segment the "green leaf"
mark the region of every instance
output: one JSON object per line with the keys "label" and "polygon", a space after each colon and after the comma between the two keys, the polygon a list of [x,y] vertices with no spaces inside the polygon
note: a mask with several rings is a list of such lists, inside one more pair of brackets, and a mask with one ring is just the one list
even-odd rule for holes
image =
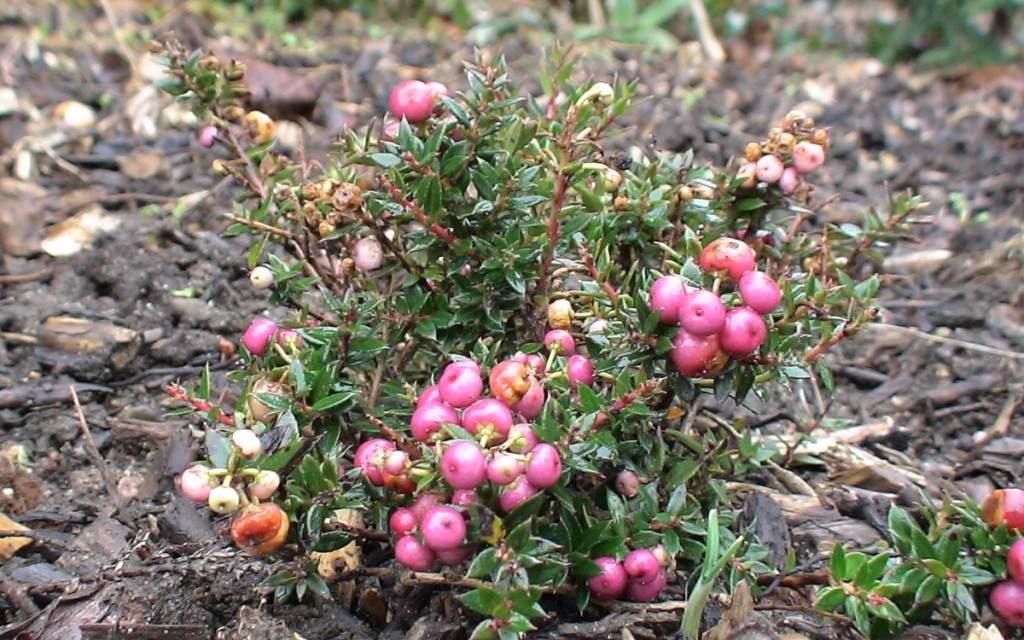
{"label": "green leaf", "polygon": [[845,550],[840,542],[836,542],[833,548],[830,560],[830,568],[831,574],[835,580],[848,580]]}
{"label": "green leaf", "polygon": [[844,603],[846,595],[843,586],[833,586],[821,590],[818,595],[814,603],[814,608],[825,611],[833,611]]}
{"label": "green leaf", "polygon": [[223,468],[227,467],[228,461],[231,451],[231,445],[229,439],[218,431],[210,429],[206,431],[205,437],[207,457],[215,467]]}
{"label": "green leaf", "polygon": [[488,547],[477,553],[470,565],[467,571],[467,576],[473,578],[489,577],[500,563],[497,554],[497,548],[493,547]]}
{"label": "green leaf", "polygon": [[332,394],[321,399],[315,402],[311,408],[315,413],[324,412],[341,406],[354,400],[355,394],[350,391],[345,391]]}
{"label": "green leaf", "polygon": [[503,605],[505,599],[503,595],[495,589],[490,587],[481,587],[463,594],[460,598],[464,604],[474,611],[487,616],[491,616],[497,608]]}

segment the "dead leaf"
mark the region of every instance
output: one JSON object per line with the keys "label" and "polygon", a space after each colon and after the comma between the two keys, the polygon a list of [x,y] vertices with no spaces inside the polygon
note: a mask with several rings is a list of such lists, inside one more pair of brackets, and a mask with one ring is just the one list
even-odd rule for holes
{"label": "dead leaf", "polygon": [[314,83],[290,69],[245,56],[232,56],[226,52],[215,50],[216,55],[224,62],[233,59],[243,63],[245,67],[243,82],[250,93],[250,101],[253,107],[266,113],[274,119],[288,119],[307,118],[311,116],[322,91]]}
{"label": "dead leaf", "polygon": [[53,257],[63,257],[73,255],[91,246],[93,240],[99,233],[112,231],[120,226],[120,221],[116,216],[109,214],[99,205],[93,205],[84,209],[72,217],[49,228],[46,236],[41,243],[42,250]]}
{"label": "dead leaf", "polygon": [[118,165],[121,173],[130,178],[136,180],[146,180],[152,178],[162,172],[167,168],[168,163],[165,157],[161,155],[148,153],[138,153],[118,158]]}
{"label": "dead leaf", "polygon": [[[32,537],[10,536],[12,537],[0,537],[0,559],[4,560],[8,560],[22,548],[32,543]],[[0,530],[7,531],[31,531],[29,528],[8,518],[4,513],[0,512]]]}
{"label": "dead leaf", "polygon": [[979,622],[974,622],[968,631],[964,640],[1003,640],[1004,637],[995,624],[985,627]]}
{"label": "dead leaf", "polygon": [[0,178],[0,197],[2,201],[0,208],[0,249],[7,253],[17,256],[25,256],[37,251],[43,234],[43,217],[42,212],[44,200],[48,195],[45,189],[32,183],[10,178]]}
{"label": "dead leaf", "polygon": [[[343,566],[346,571],[350,571],[359,567],[360,561],[360,553],[358,545],[355,541],[333,552],[319,553],[311,553],[312,557],[318,560],[318,571],[324,579],[330,581],[337,575],[336,566]],[[340,509],[334,512],[337,522],[355,527],[361,527],[365,526],[362,512],[354,509]],[[338,602],[346,607],[350,606],[355,593],[355,581],[350,581],[338,585],[335,595]]]}

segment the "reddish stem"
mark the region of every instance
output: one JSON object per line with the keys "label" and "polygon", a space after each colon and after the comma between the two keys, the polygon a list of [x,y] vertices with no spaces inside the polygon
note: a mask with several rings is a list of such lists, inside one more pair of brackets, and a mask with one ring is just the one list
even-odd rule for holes
{"label": "reddish stem", "polygon": [[173,398],[187,403],[195,411],[201,413],[206,413],[220,422],[228,426],[235,426],[236,424],[233,418],[224,414],[218,409],[214,412],[214,407],[208,402],[191,396],[182,387],[172,384],[164,386],[164,391]]}

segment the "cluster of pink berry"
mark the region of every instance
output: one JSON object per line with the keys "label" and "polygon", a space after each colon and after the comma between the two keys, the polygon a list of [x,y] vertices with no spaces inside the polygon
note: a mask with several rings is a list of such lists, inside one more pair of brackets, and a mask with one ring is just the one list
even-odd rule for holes
{"label": "cluster of pink berry", "polygon": [[424,82],[416,79],[402,82],[391,91],[389,102],[389,109],[394,119],[388,120],[384,126],[384,138],[389,140],[397,137],[402,119],[406,120],[410,124],[418,124],[443,113],[443,104],[440,97],[450,95],[446,86],[442,83],[435,81]]}
{"label": "cluster of pink berry", "polygon": [[[780,287],[769,275],[755,269],[755,256],[749,245],[738,239],[721,237],[708,244],[701,253],[698,263],[703,272],[716,278],[712,289],[688,289],[682,278],[675,275],[660,276],[653,284],[650,291],[650,304],[652,309],[660,312],[660,323],[680,326],[669,357],[680,373],[690,378],[713,377],[722,371],[731,357],[740,358],[748,356],[758,349],[767,337],[767,326],[762,316],[772,313],[780,304],[782,297]],[[720,288],[725,284],[734,285],[743,303],[728,310]]]}
{"label": "cluster of pink berry", "polygon": [[[1006,562],[1009,579],[995,585],[989,595],[989,602],[994,612],[1009,625],[1016,627],[1024,627],[1024,537],[1014,542],[1007,551]],[[982,519],[993,528],[1004,524],[1012,531],[1024,531],[1024,490],[1017,488],[997,489],[982,503]]]}
{"label": "cluster of pink berry", "polygon": [[818,170],[823,166],[829,145],[828,130],[816,128],[813,118],[798,110],[793,110],[786,115],[780,126],[772,129],[767,140],[760,143],[749,143],[745,149],[746,162],[738,169],[736,178],[743,181],[740,186],[750,189],[761,183],[768,185],[778,185],[784,194],[790,195],[798,191],[803,183],[803,176]]}
{"label": "cluster of pink berry", "polygon": [[663,545],[658,545],[652,549],[636,549],[628,553],[622,561],[610,556],[599,557],[594,560],[602,571],[589,578],[587,584],[593,596],[604,599],[618,599],[624,597],[635,602],[649,602],[655,599],[668,583],[668,568],[673,560]]}
{"label": "cluster of pink berry", "polygon": [[256,318],[245,331],[241,340],[242,345],[252,354],[258,356],[266,355],[275,341],[282,347],[287,347],[291,345],[302,347],[302,339],[297,330],[290,328],[281,327],[275,322],[267,318]]}
{"label": "cluster of pink berry", "polygon": [[[555,444],[541,443],[528,422],[541,414],[546,396],[542,382],[549,363],[537,354],[519,354],[492,367],[487,376],[490,396],[484,397],[484,380],[480,366],[472,360],[460,360],[447,365],[436,382],[421,393],[410,421],[410,435],[422,446],[434,446],[439,454],[435,468],[451,492],[421,494],[411,506],[394,511],[390,523],[397,560],[413,570],[427,570],[437,561],[456,564],[473,552],[467,545],[465,517],[469,517],[468,507],[479,500],[478,491],[490,482],[490,494],[497,493],[497,508],[506,513],[559,481],[562,475],[562,456]],[[415,460],[391,439],[375,438],[362,443],[353,460],[371,484],[409,495],[417,490],[416,478],[432,473],[428,460]],[[566,375],[572,385],[593,383],[594,369],[587,356],[572,354],[566,363]],[[545,341],[554,357],[576,350],[570,334],[563,330],[552,330]],[[453,439],[445,425],[455,425],[472,435],[473,439]]]}

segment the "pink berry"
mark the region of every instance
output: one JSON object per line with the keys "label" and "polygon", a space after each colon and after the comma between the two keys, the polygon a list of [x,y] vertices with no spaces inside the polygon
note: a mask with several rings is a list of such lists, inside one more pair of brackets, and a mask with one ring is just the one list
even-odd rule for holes
{"label": "pink berry", "polygon": [[464,544],[452,549],[440,550],[436,552],[436,557],[441,563],[452,566],[460,564],[473,555],[477,548],[472,545]]}
{"label": "pink berry", "polygon": [[478,364],[471,361],[465,360],[452,363],[446,367],[437,385],[441,398],[452,407],[461,408],[469,406],[479,398],[483,389],[483,382]]}
{"label": "pink berry", "polygon": [[451,500],[451,504],[456,507],[463,508],[467,508],[470,506],[479,502],[479,497],[475,490],[469,489],[458,489],[453,494]]}
{"label": "pink berry", "polygon": [[799,189],[802,183],[802,178],[800,173],[793,167],[786,167],[779,181],[780,188],[784,194],[791,195]]}
{"label": "pink berry", "polygon": [[389,520],[389,528],[392,535],[399,538],[413,532],[419,524],[419,520],[410,508],[404,507],[396,510],[391,516]]}
{"label": "pink berry", "polygon": [[497,453],[488,460],[486,471],[487,479],[494,484],[500,486],[504,486],[512,483],[524,472],[525,467],[522,461],[514,455],[505,453]]}
{"label": "pink berry", "polygon": [[662,567],[669,567],[673,561],[673,557],[669,553],[667,549],[664,545],[659,543],[652,548],[651,550]]}
{"label": "pink berry", "polygon": [[751,189],[756,185],[756,179],[757,167],[756,163],[748,162],[740,166],[741,167],[737,170],[736,179],[742,181],[740,185],[742,188]]}
{"label": "pink berry", "polygon": [[660,277],[652,284],[650,292],[650,305],[652,310],[660,311],[659,322],[668,325],[679,324],[679,310],[687,295],[687,290],[684,282],[679,276],[669,275]]}
{"label": "pink berry", "polygon": [[405,451],[397,449],[388,453],[383,466],[383,470],[387,473],[393,475],[399,475],[404,472],[409,461],[409,456]]}
{"label": "pink berry", "polygon": [[767,336],[767,327],[761,316],[747,305],[732,309],[726,313],[725,322],[719,335],[720,345],[723,350],[732,355],[744,355],[752,353],[763,343]]}
{"label": "pink berry", "polygon": [[673,341],[673,348],[670,353],[670,358],[677,369],[684,377],[695,378],[712,377],[720,373],[728,362],[728,356],[720,347],[718,334],[707,336],[697,336],[688,332],[684,329],[681,329]]}
{"label": "pink berry", "polygon": [[443,83],[436,81],[429,81],[425,83],[430,90],[432,95],[434,105],[433,112],[434,115],[440,115],[444,113],[444,104],[441,98],[450,96],[449,90]]}
{"label": "pink berry", "polygon": [[633,579],[645,584],[650,582],[655,579],[657,575],[661,570],[662,566],[653,552],[649,549],[637,549],[630,552],[623,561],[623,565],[626,575]]}
{"label": "pink berry", "polygon": [[390,95],[389,106],[391,113],[398,119],[404,118],[412,124],[422,122],[429,118],[434,108],[434,95],[429,86],[420,80],[407,80],[396,86]]}
{"label": "pink berry", "polygon": [[598,564],[602,572],[589,578],[587,584],[593,596],[603,599],[617,599],[624,594],[627,584],[627,577],[622,564],[614,558],[605,556],[596,558],[594,562]]}
{"label": "pink berry", "polygon": [[301,336],[296,329],[288,328],[283,328],[278,331],[276,338],[277,343],[282,346],[288,348],[293,345],[297,348],[301,348],[303,345],[303,341]]}
{"label": "pink berry", "polygon": [[252,269],[249,275],[250,283],[255,289],[262,290],[266,289],[273,285],[275,279],[272,270],[264,265],[258,265]]}
{"label": "pink berry", "polygon": [[586,332],[590,335],[597,334],[601,334],[605,332],[609,325],[608,321],[603,319],[598,319],[591,323]]}
{"label": "pink berry", "polygon": [[778,156],[772,154],[768,154],[761,157],[756,164],[756,176],[758,181],[770,184],[773,184],[779,181],[785,168],[782,161]]}
{"label": "pink berry", "polygon": [[413,413],[411,419],[411,435],[420,442],[428,442],[442,430],[444,424],[459,424],[460,420],[457,412],[450,406],[442,402],[429,402],[418,407]]}
{"label": "pink berry", "polygon": [[183,472],[180,481],[180,488],[183,494],[192,501],[199,502],[207,502],[213,487],[210,483],[209,472],[209,468],[202,465],[192,465]]}
{"label": "pink berry", "polygon": [[1014,627],[1024,627],[1024,585],[1014,580],[1007,580],[997,584],[992,590],[989,596],[990,605],[997,615],[1010,625]]}
{"label": "pink berry", "polygon": [[1006,562],[1009,575],[1018,582],[1024,584],[1024,537],[1015,541],[1010,547],[1006,556]]}
{"label": "pink berry", "polygon": [[510,360],[521,363],[527,367],[529,373],[533,375],[542,377],[545,372],[546,363],[544,358],[538,354],[525,354],[522,352],[517,352]]}
{"label": "pink berry", "polygon": [[530,484],[539,489],[545,488],[553,485],[561,478],[562,468],[561,456],[557,448],[547,443],[541,443],[536,446],[530,454],[529,462],[527,464],[525,475]]}
{"label": "pink berry", "polygon": [[486,438],[487,443],[500,443],[504,441],[514,421],[511,409],[500,400],[493,398],[482,398],[463,410],[461,426],[471,433],[481,438]]}
{"label": "pink berry", "polygon": [[280,475],[271,470],[261,470],[249,487],[249,491],[252,496],[259,500],[268,500],[276,492],[280,485]]}
{"label": "pink berry", "polygon": [[423,391],[416,400],[416,406],[418,407],[431,402],[443,402],[440,395],[437,385],[431,385],[426,388]]}
{"label": "pink berry", "polygon": [[547,332],[543,341],[546,348],[550,350],[557,350],[558,354],[567,356],[575,351],[575,341],[569,332],[561,329],[554,329]]}
{"label": "pink berry", "polygon": [[399,538],[395,545],[395,557],[401,564],[414,571],[428,571],[433,567],[436,561],[436,555],[431,549],[421,542],[414,535],[406,535]]}
{"label": "pink berry", "polygon": [[445,495],[432,492],[423,494],[416,498],[410,508],[416,517],[419,523],[429,510],[436,506],[444,504],[445,500]]}
{"label": "pink berry", "polygon": [[736,281],[745,273],[755,268],[755,257],[752,249],[743,241],[735,238],[721,237],[711,242],[703,249],[698,262],[704,273],[713,274],[724,272],[731,280]]}
{"label": "pink berry", "polygon": [[568,381],[571,388],[576,388],[577,385],[582,384],[589,387],[593,385],[595,377],[595,371],[591,360],[586,356],[576,354],[570,357],[567,363],[567,371]]}
{"label": "pink berry", "polygon": [[768,275],[760,271],[752,271],[745,274],[739,279],[738,288],[745,304],[757,312],[763,314],[772,313],[780,304],[782,297],[781,291],[777,283]]}
{"label": "pink berry", "polygon": [[393,141],[398,137],[401,127],[401,122],[398,120],[388,120],[384,125],[381,136],[384,141]]}
{"label": "pink berry", "polygon": [[354,457],[354,465],[362,469],[369,482],[376,486],[383,486],[384,482],[382,472],[387,456],[396,449],[395,443],[389,440],[381,438],[375,438],[366,441],[358,448]]}
{"label": "pink berry", "polygon": [[525,475],[518,477],[515,482],[504,490],[499,496],[499,506],[502,511],[506,513],[510,512],[516,507],[530,498],[538,494],[540,490],[529,482]]}
{"label": "pink berry", "polygon": [[712,291],[700,289],[692,291],[688,294],[679,311],[679,317],[680,323],[685,330],[697,336],[708,336],[719,332],[724,324],[726,309],[720,297]]}
{"label": "pink berry", "polygon": [[639,492],[640,481],[636,473],[628,470],[622,470],[616,477],[615,485],[618,492],[627,498],[635,497]]}
{"label": "pink berry", "polygon": [[508,437],[508,442],[509,450],[514,453],[524,454],[529,453],[534,449],[539,442],[539,438],[528,423],[516,423],[510,430]]}
{"label": "pink berry", "polygon": [[792,161],[794,169],[801,174],[807,174],[816,171],[822,167],[825,161],[825,153],[822,146],[808,141],[801,141],[794,146]]}
{"label": "pink berry", "polygon": [[262,444],[258,435],[250,429],[239,429],[231,433],[231,441],[239,455],[249,460],[252,460],[259,456],[262,451]]}
{"label": "pink berry", "polygon": [[278,330],[278,326],[274,321],[267,318],[257,318],[250,325],[244,333],[241,341],[243,346],[251,353],[257,356],[261,356],[265,355],[274,335]]}
{"label": "pink berry", "polygon": [[436,506],[429,510],[420,522],[420,531],[425,545],[435,552],[453,549],[464,543],[467,531],[466,521],[457,510],[449,506]]}
{"label": "pink berry", "polygon": [[660,594],[667,584],[668,580],[667,574],[664,570],[660,570],[653,580],[647,583],[643,583],[634,579],[629,579],[626,590],[626,598],[636,602],[651,602]]}
{"label": "pink berry", "polygon": [[479,445],[475,441],[459,440],[448,446],[441,457],[440,466],[441,474],[454,489],[476,489],[482,485],[486,476],[486,457]]}
{"label": "pink berry", "polygon": [[540,382],[534,377],[529,376],[530,386],[528,390],[523,396],[521,400],[512,407],[514,411],[527,420],[533,420],[542,414],[545,398],[545,394],[544,389]]}
{"label": "pink berry", "polygon": [[200,129],[198,136],[198,140],[201,146],[208,148],[212,147],[216,139],[218,132],[218,128],[214,125],[206,125]]}
{"label": "pink berry", "polygon": [[365,237],[357,241],[353,247],[352,252],[352,258],[356,267],[360,270],[366,272],[372,271],[380,268],[383,264],[383,249],[380,241],[372,237]]}

